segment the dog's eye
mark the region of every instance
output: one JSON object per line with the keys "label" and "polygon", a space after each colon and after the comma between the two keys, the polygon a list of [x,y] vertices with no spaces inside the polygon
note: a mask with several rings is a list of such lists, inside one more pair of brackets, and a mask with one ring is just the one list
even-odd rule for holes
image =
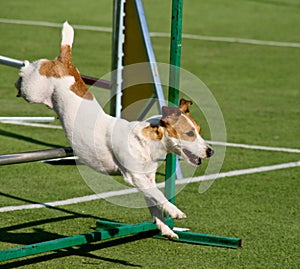
{"label": "dog's eye", "polygon": [[186,133],[187,136],[192,137],[194,136],[194,132],[192,131],[190,131]]}

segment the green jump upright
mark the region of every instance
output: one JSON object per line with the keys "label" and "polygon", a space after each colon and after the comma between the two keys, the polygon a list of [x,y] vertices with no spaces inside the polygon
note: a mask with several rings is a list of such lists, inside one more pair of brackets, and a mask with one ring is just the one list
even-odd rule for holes
{"label": "green jump upright", "polygon": [[[168,98],[169,106],[177,107],[179,100],[180,76],[180,66],[182,42],[182,18],[183,0],[173,0],[172,3],[171,31],[170,50],[170,62]],[[241,239],[237,238],[233,238],[214,235],[203,234],[191,232],[181,232],[175,231],[180,238],[175,240],[186,243],[206,245],[223,247],[236,248],[241,247]],[[165,192],[167,199],[174,204],[175,202],[176,168],[179,163],[176,156],[173,154],[168,154],[166,160]],[[171,226],[172,229],[174,226],[174,221],[170,220]]]}
{"label": "green jump upright", "polygon": [[[178,106],[179,98],[180,71],[181,49],[182,23],[182,16],[183,0],[172,0],[171,30],[170,51],[170,62],[169,81],[168,98],[169,106]],[[165,194],[167,198],[170,202],[175,203],[175,191],[176,169],[177,157],[173,154],[168,154],[166,160],[166,165],[165,188]]]}

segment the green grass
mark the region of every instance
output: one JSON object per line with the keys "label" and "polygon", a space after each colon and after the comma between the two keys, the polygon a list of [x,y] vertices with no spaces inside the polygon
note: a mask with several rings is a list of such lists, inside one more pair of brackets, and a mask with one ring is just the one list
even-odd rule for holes
{"label": "green grass", "polygon": [[[300,223],[299,208],[299,167],[221,179],[214,182],[210,189],[201,195],[198,190],[200,183],[187,184],[176,197],[176,203],[189,217],[185,220],[175,222],[176,226],[189,227],[192,231],[243,238],[243,247],[238,250],[224,249],[169,242],[165,240],[146,239],[128,242],[98,243],[21,259],[0,264],[0,268],[125,268],[133,267],[154,268],[299,268]],[[223,113],[229,142],[281,147],[300,148],[299,131],[300,64],[299,49],[183,39],[181,66],[200,78],[209,88],[215,97]],[[183,32],[188,34],[244,38],[288,42],[300,42],[299,17],[300,4],[295,0],[195,1],[185,1]],[[53,208],[37,209],[0,213],[0,249],[38,242],[92,231],[98,218],[133,223],[150,220],[147,208],[134,209],[115,205],[104,200],[89,202]],[[0,167],[0,207],[62,200],[92,194],[75,166],[52,166],[38,162]],[[112,1],[29,1],[14,0],[1,5],[0,18],[58,22],[68,21],[72,24],[93,25],[111,27]],[[53,58],[57,56],[61,29],[5,24],[0,23],[0,54],[19,59],[35,60],[41,58]],[[73,53],[74,61],[82,74],[100,77],[109,72],[111,64],[111,34],[77,30]],[[51,148],[69,145],[62,131],[0,124],[0,154]],[[0,116],[55,116],[53,112],[40,105],[30,105],[17,97],[13,84],[18,76],[18,70],[0,65]],[[228,148],[221,172],[299,161],[299,154]],[[170,1],[152,0],[144,3],[150,32],[170,32]],[[167,63],[169,59],[169,39],[156,37],[152,39],[157,61]],[[195,107],[196,118],[200,119],[204,137],[209,138],[208,125]],[[197,170],[196,175],[204,174],[207,161]],[[163,166],[159,171],[157,181],[163,181]],[[128,195],[125,199],[132,199],[133,195]]]}

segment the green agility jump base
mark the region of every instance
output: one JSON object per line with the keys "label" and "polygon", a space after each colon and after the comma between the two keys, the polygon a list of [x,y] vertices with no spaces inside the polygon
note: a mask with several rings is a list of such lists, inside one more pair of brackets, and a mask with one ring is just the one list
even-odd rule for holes
{"label": "green agility jump base", "polygon": [[[131,236],[140,234],[146,232],[158,233],[153,238],[165,238],[160,235],[155,224],[151,222],[144,222],[136,224],[126,224],[114,222],[98,220],[96,231],[87,233],[58,239],[9,249],[0,251],[0,261],[5,261],[24,257],[71,247],[78,246],[100,241],[104,241],[110,239],[114,239],[126,236]],[[213,246],[232,248],[239,248],[241,245],[241,240],[237,238],[234,238],[188,232],[174,231],[179,235],[179,239],[173,240],[175,242],[180,242]],[[172,223],[172,220],[168,219],[166,223]]]}
{"label": "green agility jump base", "polygon": [[[127,224],[110,221],[98,220],[96,224],[96,228],[94,232],[61,238],[34,244],[21,246],[0,251],[0,262],[29,256],[88,244],[96,242],[115,239],[125,237],[129,238],[138,235],[146,234],[146,237],[161,238],[166,238],[161,235],[156,225],[152,222],[144,222],[136,224]],[[170,68],[170,85],[173,85],[169,89],[169,105],[177,106],[179,98],[179,73],[181,49],[181,38],[182,8],[183,0],[172,0],[172,23],[171,38],[170,63],[174,68]],[[179,237],[179,239],[169,240],[172,242],[178,242],[194,244],[229,248],[236,249],[241,247],[241,239],[222,236],[213,235],[182,231],[177,231],[175,228],[174,231]],[[176,159],[174,155],[167,155],[165,190],[166,197],[173,203],[175,202]],[[32,161],[39,160],[46,156],[46,158],[53,157],[72,156],[72,151],[69,147],[52,151],[42,152],[36,152],[21,156],[9,156],[13,159],[18,157],[18,163],[24,161]],[[166,222],[170,228],[174,228],[174,222],[172,218],[167,218]],[[3,158],[3,165],[14,163],[7,158]],[[141,0],[126,0],[129,1],[138,1],[141,5]]]}

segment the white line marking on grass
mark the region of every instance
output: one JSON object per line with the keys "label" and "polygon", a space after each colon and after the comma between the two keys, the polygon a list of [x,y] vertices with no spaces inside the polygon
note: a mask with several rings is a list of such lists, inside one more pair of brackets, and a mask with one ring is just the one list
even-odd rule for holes
{"label": "white line marking on grass", "polygon": [[33,123],[17,121],[0,121],[1,123],[5,124],[9,124],[25,126],[36,127],[42,128],[55,129],[63,129],[62,126],[58,125],[51,125],[45,124]]}
{"label": "white line marking on grass", "polygon": [[[21,20],[11,19],[0,18],[0,23],[13,24],[19,25],[38,26],[54,28],[60,28],[62,27],[62,23],[55,23],[51,22],[39,21]],[[103,32],[111,33],[112,31],[113,30],[109,27],[90,26],[86,25],[71,25],[76,29],[92,31]]]}
{"label": "white line marking on grass", "polygon": [[[46,203],[40,204],[33,204],[14,206],[8,206],[0,208],[0,212],[8,212],[20,210],[32,209],[50,207],[61,206],[79,203],[92,201],[102,199],[130,194],[140,192],[135,188],[130,188],[122,190],[106,192],[98,194],[96,194],[80,197]],[[215,174],[201,176],[197,177],[182,179],[176,181],[176,185],[181,185],[185,184],[198,182],[203,181],[213,180],[223,178],[244,175],[265,172],[283,169],[298,167],[300,166],[300,161],[295,162],[291,162],[268,166],[264,166],[253,168],[237,170]],[[164,188],[164,182],[157,184],[158,188]]]}
{"label": "white line marking on grass", "polygon": [[97,194],[89,195],[81,197],[72,198],[64,200],[57,201],[46,203],[36,204],[32,204],[16,206],[10,206],[2,207],[0,208],[0,212],[7,212],[20,210],[31,209],[50,207],[61,206],[79,203],[92,201],[111,197],[115,197],[130,194],[139,192],[138,189],[134,188],[128,188],[130,189],[126,189],[117,191],[113,191]]}
{"label": "white line marking on grass", "polygon": [[[285,47],[300,48],[300,43],[289,42],[271,41],[261,40],[249,39],[230,37],[222,37],[199,35],[187,34],[183,34],[182,37],[184,39],[197,40],[217,42],[241,43],[243,44],[258,45],[268,46]],[[57,23],[38,21],[21,20],[0,18],[0,23],[13,24],[24,25],[37,26],[59,28],[63,27],[61,23]],[[109,27],[105,27],[82,25],[73,25],[75,29],[111,33],[112,29]],[[169,38],[171,34],[167,33],[155,32],[151,32],[150,35],[152,37],[158,37]]]}
{"label": "white line marking on grass", "polygon": [[252,145],[235,143],[224,142],[214,141],[206,141],[209,143],[213,145],[218,145],[231,147],[235,147],[249,149],[253,149],[271,151],[275,151],[293,153],[300,153],[300,149],[291,148],[277,147],[273,147],[256,145]]}
{"label": "white line marking on grass", "polygon": [[0,120],[1,122],[6,121],[13,121],[30,122],[53,122],[55,119],[55,117],[51,117],[53,116],[49,117],[0,117]]}
{"label": "white line marking on grass", "polygon": [[[207,141],[209,144],[230,147],[235,147],[239,148],[252,149],[270,151],[286,152],[291,153],[300,153],[300,149],[291,148],[277,147],[273,147],[256,145],[242,144],[238,143],[234,143],[215,141]],[[58,125],[51,125],[35,123],[17,121],[9,120],[4,120],[2,121],[0,117],[0,122],[6,124],[11,124],[27,126],[33,127],[37,127],[53,129],[63,129],[62,126]]]}
{"label": "white line marking on grass", "polygon": [[[238,143],[234,143],[215,141],[207,141],[209,144],[213,145],[217,145],[229,147],[233,147],[249,149],[261,150],[270,151],[286,152],[291,153],[300,153],[300,149],[291,148],[277,147],[273,147],[256,145],[242,144]],[[17,121],[7,120],[2,121],[0,118],[0,122],[6,124],[22,125],[25,126],[36,127],[54,129],[63,129],[62,126],[58,125],[51,125],[35,123]]]}
{"label": "white line marking on grass", "polygon": [[283,169],[298,167],[300,166],[300,161],[296,161],[298,162],[291,162],[268,166],[264,166],[252,168],[237,170],[230,171],[228,172],[224,172],[216,174],[206,175],[198,177],[187,178],[185,179],[180,179],[176,181],[176,184],[184,184],[197,182],[204,181],[213,180],[221,178],[237,176],[251,174],[265,172]]}
{"label": "white line marking on grass", "polygon": [[207,41],[220,42],[238,43],[252,45],[274,46],[279,47],[291,47],[298,48],[300,47],[300,43],[287,42],[271,41],[262,40],[248,39],[239,38],[231,37],[223,37],[207,36],[199,35],[183,34],[182,37],[186,39],[199,40]]}

